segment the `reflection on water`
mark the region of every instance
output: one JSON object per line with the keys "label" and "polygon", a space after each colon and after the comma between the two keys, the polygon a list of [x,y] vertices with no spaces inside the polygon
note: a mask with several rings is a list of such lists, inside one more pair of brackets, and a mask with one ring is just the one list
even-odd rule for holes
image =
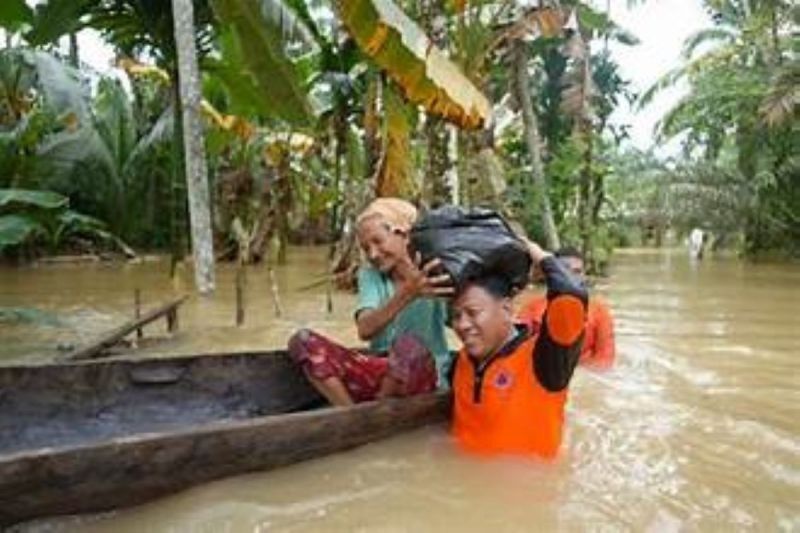
{"label": "reflection on water", "polygon": [[[657,531],[800,530],[800,347],[796,306],[800,300],[800,269],[790,265],[754,265],[717,257],[692,265],[683,254],[629,252],[617,254],[611,278],[597,287],[612,304],[616,317],[618,365],[604,375],[579,369],[571,389],[567,447],[560,461],[551,465],[514,461],[477,461],[456,455],[443,428],[433,427],[337,455],[274,471],[243,476],[212,483],[133,509],[95,516],[53,520],[31,525],[32,529],[98,531],[459,531],[636,530]],[[148,287],[153,299],[164,298],[174,290],[163,277],[164,264],[129,267],[47,268],[2,272],[2,305],[40,305],[67,317],[72,328],[36,328],[18,326],[0,331],[7,359],[35,349],[44,356],[65,335],[90,336],[127,316],[134,286]],[[233,320],[231,273],[223,271],[217,296],[210,300],[192,299],[182,316],[182,333],[167,345],[173,352],[212,351],[282,345],[289,331],[300,325],[311,325],[354,343],[350,314],[352,296],[336,294],[334,315],[326,315],[324,291],[292,292],[322,270],[322,252],[302,250],[293,252],[292,267],[278,272],[287,314],[280,320],[274,319],[264,273],[253,271],[247,326],[241,330],[229,327]]]}

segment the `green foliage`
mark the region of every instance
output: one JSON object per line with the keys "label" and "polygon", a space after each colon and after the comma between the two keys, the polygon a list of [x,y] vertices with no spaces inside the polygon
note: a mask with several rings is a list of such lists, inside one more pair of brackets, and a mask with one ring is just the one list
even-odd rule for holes
{"label": "green foliage", "polygon": [[[240,96],[246,96],[248,103],[256,106],[260,99],[270,112],[292,124],[307,125],[313,113],[296,70],[286,53],[284,35],[288,26],[298,27],[289,11],[273,0],[213,0],[214,9],[221,22],[228,27],[231,35],[224,40],[224,50],[229,64],[242,65],[248,70],[245,76],[219,65],[217,70],[223,73],[223,81]],[[246,91],[238,91],[238,86],[243,86]],[[280,14],[275,16],[277,10]]]}
{"label": "green foliage", "polygon": [[15,189],[0,189],[0,253],[16,248],[24,244],[33,244],[40,242],[46,244],[51,252],[55,252],[71,238],[81,236],[108,242],[127,248],[120,240],[105,229],[105,224],[94,218],[68,209],[68,198],[50,191],[38,191]]}
{"label": "green foliage", "polygon": [[30,7],[26,4],[25,0],[4,0],[0,5],[0,28],[4,28],[8,31],[15,31],[20,29],[24,25],[33,22],[33,13]]}
{"label": "green foliage", "polygon": [[95,0],[49,0],[36,6],[31,29],[25,36],[27,41],[34,46],[39,46],[53,42],[62,36],[79,30],[83,25],[82,19],[91,5],[96,3]]}
{"label": "green foliage", "polygon": [[8,215],[0,215],[0,252],[7,248],[20,245],[37,235],[45,232],[43,227],[34,219],[21,215],[12,214]]}
{"label": "green foliage", "polygon": [[[17,82],[5,86],[18,96],[7,97],[4,115],[9,126],[0,131],[0,187],[38,189],[53,191],[69,198],[74,209],[108,222],[112,231],[138,244],[165,241],[159,235],[165,230],[153,227],[141,233],[143,221],[158,227],[154,215],[168,211],[164,198],[169,198],[169,190],[163,179],[167,151],[162,149],[172,133],[172,109],[164,107],[163,92],[150,90],[152,83],[135,84],[135,93],[141,97],[137,105],[143,112],[140,121],[134,116],[133,103],[117,81],[101,78],[97,84],[96,95],[90,104],[73,71],[45,53],[13,49],[0,53],[0,73],[9,72],[10,76],[0,78],[0,82],[10,79]],[[64,221],[66,228],[91,227],[74,217]],[[150,112],[165,111],[160,119],[150,122]],[[15,102],[25,102],[14,110]],[[76,121],[78,113],[84,118]]]}
{"label": "green foliage", "polygon": [[74,124],[84,122],[87,117],[86,92],[82,85],[77,71],[61,62],[49,53],[22,48],[0,49],[0,128],[13,127],[26,114],[35,109],[37,103],[44,105],[60,120]]}
{"label": "green foliage", "polygon": [[56,193],[48,191],[37,191],[14,189],[0,189],[0,209],[5,210],[10,210],[26,208],[37,208],[47,210],[56,210],[64,208],[68,205],[68,199],[65,197]]}
{"label": "green foliage", "polygon": [[[723,0],[706,3],[713,14],[714,26],[694,34],[685,43],[686,64],[667,74],[641,98],[644,105],[659,91],[684,79],[689,85],[689,93],[660,121],[659,134],[663,139],[682,135],[685,157],[677,172],[684,184],[692,184],[684,196],[686,207],[683,211],[691,220],[675,219],[678,224],[701,223],[744,233],[747,251],[753,253],[773,248],[782,248],[793,253],[800,252],[800,236],[796,230],[800,203],[797,191],[800,179],[794,158],[799,130],[800,94],[797,89],[798,64],[791,38],[791,7],[781,2],[734,2]],[[704,53],[695,56],[702,45]]]}
{"label": "green foliage", "polygon": [[[748,246],[797,248],[800,163],[796,155],[798,89],[796,52],[791,52],[785,3],[715,0],[705,4],[715,15],[715,24],[691,37],[685,44],[686,66],[667,74],[641,101],[680,81],[689,84],[689,95],[660,122],[659,138],[682,136],[686,150],[679,162],[661,163],[650,155],[622,150],[627,128],[609,125],[612,112],[633,96],[613,57],[593,44],[605,39],[633,45],[636,39],[601,12],[578,0],[562,3],[565,8],[577,8],[577,27],[570,32],[528,42],[530,78],[552,208],[560,232],[570,244],[592,243],[591,257],[601,266],[613,245],[637,243],[649,229],[672,227],[679,231],[701,224],[715,231],[746,232]],[[336,234],[373,185],[375,164],[381,154],[412,166],[428,160],[423,128],[409,127],[406,151],[364,137],[367,78],[381,75],[367,66],[366,57],[319,2],[303,0],[196,0],[195,10],[205,97],[223,114],[236,114],[250,134],[209,126],[206,138],[218,233],[225,240],[231,217],[238,217],[249,230],[268,222],[316,236]],[[108,240],[109,231],[140,247],[162,249],[186,221],[171,215],[182,207],[182,182],[174,180],[176,117],[173,88],[150,79],[132,79],[130,92],[118,82],[71,69],[43,49],[0,50],[0,187],[24,196],[0,215],[0,248],[17,252],[32,246],[60,247],[82,234]],[[170,1],[163,0],[47,0],[32,10],[21,0],[0,1],[0,26],[11,28],[34,46],[46,46],[61,36],[88,27],[98,30],[120,55],[153,60],[174,75],[175,55]],[[515,3],[478,0],[457,11],[449,3],[409,8],[427,18],[450,57],[478,89],[491,95],[496,107],[514,117],[519,104],[510,100],[510,71],[506,44],[499,38],[525,14]],[[539,202],[530,183],[529,157],[519,127],[512,121],[496,144],[504,162],[495,169],[509,181],[505,200],[534,237],[541,239]],[[462,199],[496,201],[497,194],[474,195],[485,169],[480,163],[497,157],[489,140],[461,133],[458,144]],[[264,149],[299,128],[314,137],[314,147],[270,162]],[[72,207],[33,207],[26,193],[33,191],[59,193]],[[377,109],[385,116],[397,108],[384,82]],[[224,202],[231,186],[237,196],[232,214]]]}

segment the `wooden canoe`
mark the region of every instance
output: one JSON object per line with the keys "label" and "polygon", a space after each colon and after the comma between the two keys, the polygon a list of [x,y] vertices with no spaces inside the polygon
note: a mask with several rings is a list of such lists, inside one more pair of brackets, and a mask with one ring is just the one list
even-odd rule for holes
{"label": "wooden canoe", "polygon": [[111,360],[0,367],[0,527],[43,516],[102,511],[140,503],[204,482],[241,473],[272,468],[343,450],[448,417],[450,398],[444,393],[366,403],[347,408],[328,408],[282,351],[128,360]]}

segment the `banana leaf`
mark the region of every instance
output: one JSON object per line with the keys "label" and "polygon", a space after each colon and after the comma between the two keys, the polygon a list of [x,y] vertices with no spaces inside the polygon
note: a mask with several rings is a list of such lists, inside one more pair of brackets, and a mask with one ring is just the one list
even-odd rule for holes
{"label": "banana leaf", "polygon": [[68,204],[68,198],[60,194],[49,191],[41,191],[21,189],[0,189],[0,211],[4,211],[29,207],[50,210],[65,208]]}
{"label": "banana leaf", "polygon": [[[252,85],[257,89],[264,109],[294,125],[309,125],[313,116],[312,109],[297,71],[287,53],[284,38],[288,19],[273,16],[274,6],[267,0],[213,0],[212,5],[222,24],[226,25],[233,37],[224,49],[223,63],[245,67],[240,72],[241,83],[248,88],[248,99],[252,98]],[[227,70],[225,81],[232,88],[237,84],[233,70]]]}
{"label": "banana leaf", "polygon": [[35,220],[24,215],[11,214],[9,215],[0,215],[0,251],[8,247],[15,246],[21,244],[37,233],[45,233],[45,228]]}
{"label": "banana leaf", "polygon": [[340,16],[348,30],[363,51],[401,87],[408,100],[423,107],[430,113],[441,117],[463,128],[480,129],[490,117],[491,106],[487,99],[444,53],[432,44],[424,33],[399,7],[389,0],[339,0],[337,4]]}
{"label": "banana leaf", "polygon": [[25,51],[26,58],[36,69],[38,80],[38,88],[42,91],[49,106],[61,116],[71,114],[82,124],[88,124],[90,120],[90,113],[86,102],[87,94],[79,78],[79,74],[77,70],[65,64],[49,53],[37,51]]}

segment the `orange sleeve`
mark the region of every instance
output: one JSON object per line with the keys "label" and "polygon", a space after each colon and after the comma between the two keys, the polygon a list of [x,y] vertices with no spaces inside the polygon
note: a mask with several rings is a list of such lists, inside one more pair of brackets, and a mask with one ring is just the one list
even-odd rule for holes
{"label": "orange sleeve", "polygon": [[613,365],[615,357],[615,343],[613,322],[613,318],[609,308],[605,302],[597,301],[594,311],[594,316],[589,327],[594,328],[595,339],[594,346],[594,352],[590,356],[589,362],[593,366],[604,368],[609,368]]}

